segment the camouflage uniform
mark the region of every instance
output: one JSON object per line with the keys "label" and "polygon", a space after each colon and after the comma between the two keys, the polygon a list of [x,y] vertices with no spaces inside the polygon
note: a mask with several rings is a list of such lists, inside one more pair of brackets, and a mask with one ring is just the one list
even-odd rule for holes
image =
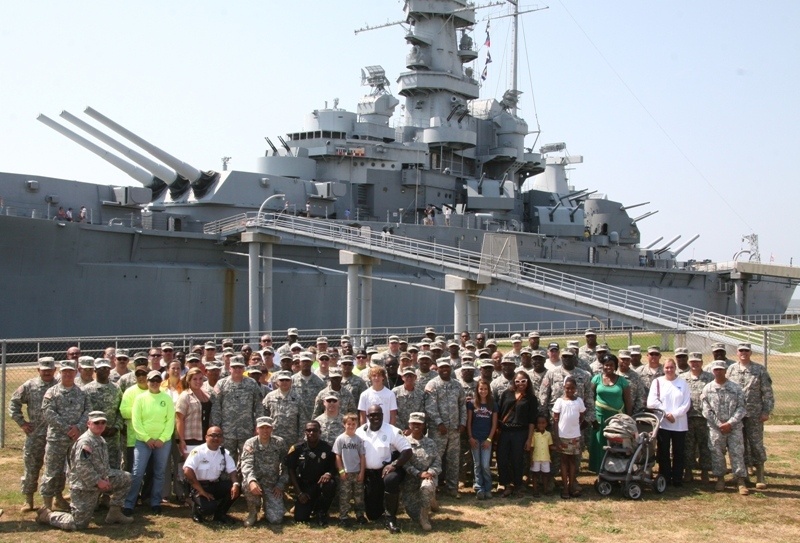
{"label": "camouflage uniform", "polygon": [[[274,488],[283,489],[288,481],[288,473],[282,463],[288,451],[288,446],[285,440],[273,434],[266,445],[261,443],[258,436],[252,437],[245,442],[241,458],[241,468],[243,484],[242,490],[249,505],[255,505],[256,509],[261,508],[262,501],[267,521],[271,524],[277,524],[282,521],[285,511],[282,495],[276,499],[270,490]],[[253,480],[262,488],[263,497],[253,496],[249,490],[250,484]]]}
{"label": "camouflage uniform", "polygon": [[223,445],[237,464],[240,457],[244,442],[253,436],[255,432],[255,419],[262,414],[262,398],[260,385],[250,378],[243,378],[240,383],[236,383],[230,378],[226,378],[219,381],[215,387],[212,397],[211,421],[210,425],[219,427],[223,430],[224,440]]}
{"label": "camouflage uniform", "polygon": [[[703,367],[703,371],[709,372],[710,373],[712,372],[711,367],[711,365],[717,360],[713,360]],[[727,358],[724,360],[726,367],[726,369],[730,367],[732,365],[737,363],[738,362]]]}
{"label": "camouflage uniform", "polygon": [[120,377],[118,381],[115,384],[120,390],[122,394],[129,388],[136,385],[136,380],[134,371],[132,371]]}
{"label": "camouflage uniform", "polygon": [[90,410],[88,399],[83,391],[78,387],[65,388],[60,383],[47,390],[43,398],[42,407],[43,416],[48,425],[44,461],[45,472],[40,487],[40,491],[43,497],[53,497],[62,493],[65,486],[66,480],[64,468],[72,441],[66,434],[72,425],[79,429],[86,427]]}
{"label": "camouflage uniform", "polygon": [[432,370],[425,374],[423,374],[418,368],[417,373],[417,380],[415,386],[423,392],[428,383],[435,378],[438,377],[438,373]]}
{"label": "camouflage uniform", "polygon": [[131,476],[128,472],[109,468],[109,459],[106,444],[102,437],[94,435],[87,429],[71,447],[68,460],[71,503],[71,513],[53,512],[49,515],[49,525],[66,530],[85,529],[92,518],[101,493],[96,484],[101,480],[107,479],[112,485],[110,507],[122,507],[131,485]]}
{"label": "camouflage uniform", "polygon": [[653,381],[657,378],[664,375],[662,364],[655,369],[650,368],[648,364],[644,364],[636,369],[637,373],[639,374],[645,391],[645,395],[649,394],[650,387]]}
{"label": "camouflage uniform", "polygon": [[637,413],[643,411],[646,407],[647,396],[649,391],[644,386],[641,377],[635,370],[629,369],[626,373],[619,370],[615,373],[624,377],[628,380],[632,404],[632,413]]}
{"label": "camouflage uniform", "polygon": [[324,413],[323,414],[313,419],[320,423],[321,429],[320,439],[331,445],[334,443],[335,439],[345,431],[343,420],[343,415],[339,414],[335,417],[330,417]]}
{"label": "camouflage uniform", "polygon": [[354,374],[348,378],[343,376],[342,383],[342,388],[348,390],[352,396],[355,404],[357,406],[361,395],[368,387],[365,381],[358,376]]}
{"label": "camouflage uniform", "polygon": [[338,400],[340,413],[344,414],[351,413],[357,413],[357,405],[352,395],[347,388],[342,385],[342,388],[338,391],[332,389],[330,385],[328,385],[316,395],[313,417],[317,417],[325,411],[324,399],[328,394],[337,396]]}
{"label": "camouflage uniform", "polygon": [[109,375],[109,381],[111,384],[118,385],[119,380],[126,375],[131,374],[134,372],[131,370],[126,373],[127,374],[120,375],[116,368],[111,368]]}
{"label": "camouflage uniform", "polygon": [[[730,456],[732,471],[737,478],[744,478],[747,474],[744,459],[744,443],[742,431],[742,419],[746,416],[745,399],[741,386],[729,380],[720,386],[714,381],[708,383],[703,389],[701,395],[702,411],[709,429],[709,441],[711,449],[713,475],[723,477],[726,470],[725,452],[727,447]],[[726,422],[733,424],[729,434],[723,434],[719,429],[719,425]]]}
{"label": "camouflage uniform", "polygon": [[736,362],[727,369],[727,378],[740,386],[743,392],[745,401],[746,415],[743,421],[743,429],[746,466],[752,466],[763,465],[767,458],[763,441],[764,425],[760,419],[762,415],[770,415],[774,408],[774,397],[771,378],[764,366],[750,361],[746,366]]}
{"label": "camouflage uniform", "polygon": [[286,443],[295,443],[301,440],[301,431],[302,423],[300,417],[300,399],[293,389],[290,389],[285,396],[281,390],[275,390],[269,393],[264,399],[262,404],[264,414],[273,418],[275,422],[273,430],[273,436],[281,437]]}
{"label": "camouflage uniform", "polygon": [[105,413],[107,418],[106,430],[116,429],[115,435],[109,437],[104,436],[108,451],[109,467],[116,470],[120,469],[122,451],[120,443],[120,438],[124,424],[119,408],[122,396],[122,392],[114,384],[108,383],[104,384],[94,381],[85,386],[83,390],[89,400],[90,411],[101,411]]}
{"label": "camouflage uniform", "polygon": [[24,473],[21,479],[21,490],[23,494],[28,495],[35,493],[37,489],[39,476],[43,465],[46,442],[47,424],[43,416],[42,405],[43,398],[47,390],[57,384],[55,378],[46,384],[40,377],[35,377],[20,385],[13,394],[9,406],[9,415],[20,427],[26,423],[22,410],[22,405],[26,403],[29,422],[34,429],[26,437],[23,451]]}
{"label": "camouflage uniform", "polygon": [[552,409],[557,399],[564,396],[564,379],[569,376],[575,378],[577,385],[577,396],[582,399],[586,408],[585,417],[586,422],[593,422],[595,418],[594,395],[591,389],[591,374],[577,367],[570,371],[561,366],[547,372],[542,380],[538,397],[540,414],[548,417],[552,422]]}
{"label": "camouflage uniform", "polygon": [[685,444],[685,467],[689,470],[699,469],[707,472],[712,470],[711,451],[709,444],[709,432],[705,417],[703,416],[701,395],[705,385],[714,380],[713,375],[704,371],[698,376],[694,376],[690,371],[681,375],[688,382],[691,398],[691,406],[687,413],[688,419],[688,431]]}
{"label": "camouflage uniform", "polygon": [[490,388],[495,404],[498,404],[500,396],[513,384],[513,375],[510,380],[501,374],[500,376],[492,380],[490,384]]}
{"label": "camouflage uniform", "polygon": [[317,376],[312,373],[308,377],[304,377],[300,372],[292,376],[292,389],[300,400],[300,417],[301,425],[313,420],[314,407],[317,396],[325,387],[325,383]]}
{"label": "camouflage uniform", "polygon": [[[429,437],[423,436],[419,441],[410,436],[406,436],[411,447],[412,455],[409,461],[403,467],[407,475],[402,484],[402,490],[403,503],[409,516],[416,521],[419,519],[420,511],[430,506],[435,497],[436,489],[438,485],[438,476],[442,473],[441,455],[435,441]],[[421,473],[426,471],[433,473],[434,477],[428,480],[420,478]]]}
{"label": "camouflage uniform", "polygon": [[[448,489],[452,492],[458,489],[459,470],[460,434],[461,428],[466,427],[466,409],[465,394],[458,381],[452,378],[448,381],[444,381],[440,377],[436,377],[425,386],[425,411],[427,415],[428,427],[428,436],[433,439],[446,467],[445,479]],[[440,424],[444,425],[447,431],[444,435],[440,434],[438,428]]]}
{"label": "camouflage uniform", "polygon": [[547,369],[541,373],[538,373],[532,368],[525,370],[531,380],[532,388],[534,395],[538,397],[542,382],[547,372]]}
{"label": "camouflage uniform", "polygon": [[414,412],[422,412],[424,409],[424,392],[415,386],[414,390],[410,392],[406,390],[404,386],[397,386],[392,391],[395,395],[398,409],[396,419],[395,426],[403,430],[409,429],[408,423],[409,415]]}

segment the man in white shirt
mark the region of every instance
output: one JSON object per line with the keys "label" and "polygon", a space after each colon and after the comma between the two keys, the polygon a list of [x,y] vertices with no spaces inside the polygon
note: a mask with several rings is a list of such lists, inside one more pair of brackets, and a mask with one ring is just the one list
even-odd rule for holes
{"label": "man in white shirt", "polygon": [[[221,428],[214,426],[209,428],[206,434],[206,443],[193,449],[185,461],[183,469],[186,480],[191,485],[192,509],[192,514],[194,522],[203,523],[205,515],[213,515],[214,520],[225,524],[232,523],[233,519],[226,514],[234,501],[239,497],[241,490],[241,485],[233,458],[221,445],[223,441],[223,434]],[[229,474],[229,479],[220,479],[223,472]]]}
{"label": "man in white shirt", "polygon": [[400,528],[396,517],[398,508],[401,483],[405,477],[405,471],[401,468],[413,456],[410,444],[399,429],[383,422],[383,411],[380,405],[371,405],[367,411],[367,423],[359,427],[356,433],[364,442],[366,464],[365,479],[365,497],[366,515],[371,520],[376,520],[383,514],[386,528],[392,533],[400,533]]}

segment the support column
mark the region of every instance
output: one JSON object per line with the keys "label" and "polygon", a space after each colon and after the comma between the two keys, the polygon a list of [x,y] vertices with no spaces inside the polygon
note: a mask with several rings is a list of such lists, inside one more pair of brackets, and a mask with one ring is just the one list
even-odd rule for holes
{"label": "support column", "polygon": [[362,336],[358,344],[362,345],[371,339],[369,335],[369,330],[372,326],[372,266],[380,263],[379,259],[358,254],[350,251],[340,250],[339,255],[340,264],[348,266],[347,273],[347,332],[351,337]]}
{"label": "support column", "polygon": [[273,294],[272,283],[272,245],[278,242],[280,238],[265,234],[261,234],[254,229],[242,233],[242,242],[248,244],[248,309],[250,340],[257,343],[262,330],[271,331],[273,326],[272,317]]}
{"label": "support column", "polygon": [[473,334],[480,331],[479,304],[479,290],[472,290],[468,292],[467,303],[468,304],[467,311],[467,330]]}
{"label": "support column", "polygon": [[469,301],[469,294],[478,292],[478,286],[475,282],[468,279],[452,275],[445,275],[445,289],[454,292],[454,334],[458,334],[464,330],[476,331],[478,328],[468,327],[468,313],[474,312],[475,314],[471,316],[472,325],[477,326],[477,299]]}

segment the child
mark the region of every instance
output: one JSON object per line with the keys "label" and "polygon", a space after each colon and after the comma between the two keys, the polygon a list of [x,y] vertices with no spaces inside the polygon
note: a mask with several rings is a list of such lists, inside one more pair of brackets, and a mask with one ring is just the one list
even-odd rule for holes
{"label": "child", "polygon": [[581,449],[580,444],[581,432],[580,428],[586,409],[582,399],[576,395],[577,389],[576,380],[572,377],[567,377],[564,382],[564,396],[557,399],[552,409],[554,422],[553,429],[555,433],[555,441],[561,452],[561,471],[563,487],[561,495],[563,499],[580,496],[580,490],[576,481],[577,467],[580,461]]}
{"label": "child", "polygon": [[547,431],[548,419],[544,416],[537,417],[536,429],[532,436],[530,445],[533,452],[532,463],[530,469],[532,473],[533,489],[533,493],[536,498],[540,496],[539,488],[547,488],[551,470],[551,464],[550,449],[553,444],[552,435]]}
{"label": "child", "polygon": [[492,483],[491,478],[490,465],[492,450],[492,438],[497,428],[498,415],[488,381],[480,380],[477,385],[474,401],[467,404],[467,429],[474,466],[474,489],[478,500],[491,498]]}
{"label": "child", "polygon": [[339,504],[340,513],[339,518],[339,524],[346,527],[349,523],[348,515],[351,497],[353,500],[357,523],[366,524],[364,500],[365,452],[363,440],[355,434],[358,423],[358,415],[350,413],[344,416],[343,420],[346,432],[337,437],[333,445],[332,449],[336,457],[336,466],[340,477]]}

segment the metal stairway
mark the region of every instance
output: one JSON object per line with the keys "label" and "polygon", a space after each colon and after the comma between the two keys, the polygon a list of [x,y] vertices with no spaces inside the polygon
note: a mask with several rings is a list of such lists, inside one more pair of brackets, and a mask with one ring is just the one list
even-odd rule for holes
{"label": "metal stairway", "polygon": [[720,330],[718,340],[730,343],[733,338],[726,336],[723,330],[754,328],[750,323],[727,316],[710,313],[700,309],[598,282],[574,275],[554,271],[545,267],[502,259],[489,259],[480,253],[459,248],[374,231],[368,227],[355,228],[336,221],[305,218],[281,213],[275,214],[250,212],[205,224],[204,233],[222,237],[236,236],[247,230],[278,236],[283,240],[302,244],[346,250],[410,266],[453,275],[484,283],[487,273],[493,282],[505,283],[512,289],[561,303],[567,303],[590,313],[599,318],[614,318],[631,324],[681,330],[713,327]]}

